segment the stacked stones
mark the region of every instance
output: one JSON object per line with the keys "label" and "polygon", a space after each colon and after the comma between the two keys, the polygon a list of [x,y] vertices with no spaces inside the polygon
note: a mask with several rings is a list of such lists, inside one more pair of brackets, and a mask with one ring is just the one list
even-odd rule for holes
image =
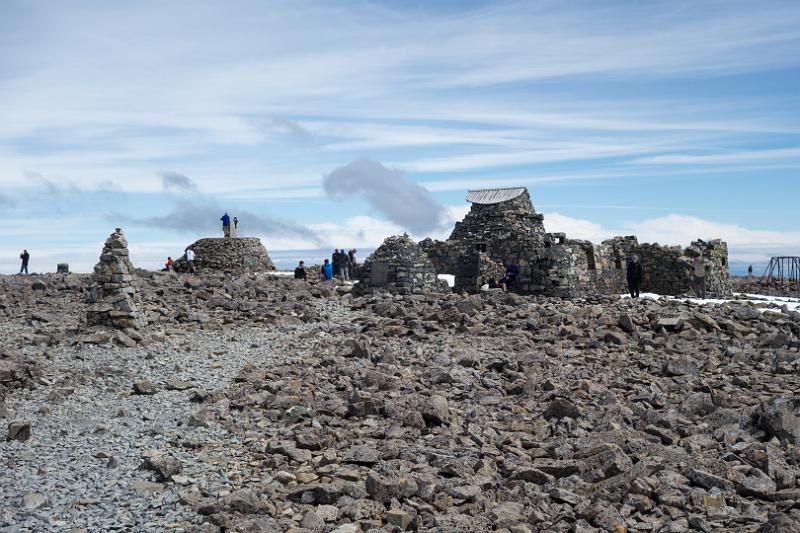
{"label": "stacked stones", "polygon": [[[264,246],[258,238],[205,238],[197,241],[189,246],[196,254],[195,262],[197,267],[206,270],[234,273],[255,272],[262,272],[276,270]],[[178,272],[185,272],[189,269],[185,256],[175,261],[173,268]]]}
{"label": "stacked stones", "polygon": [[92,286],[88,294],[87,325],[92,326],[108,326],[120,329],[138,329],[140,324],[135,299],[136,292],[133,285],[132,266],[129,260],[129,254],[126,240],[121,229],[116,228],[106,241],[99,262],[95,267],[92,279]]}
{"label": "stacked stones", "polygon": [[366,260],[359,274],[359,283],[354,287],[354,291],[358,294],[381,291],[388,291],[392,293],[411,294],[424,291],[439,292],[444,292],[448,290],[446,284],[437,279],[436,270],[427,255],[414,241],[405,235],[388,237]]}

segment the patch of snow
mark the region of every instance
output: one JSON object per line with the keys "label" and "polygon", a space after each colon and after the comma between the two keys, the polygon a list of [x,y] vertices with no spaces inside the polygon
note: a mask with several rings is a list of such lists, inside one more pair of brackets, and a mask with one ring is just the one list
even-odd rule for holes
{"label": "patch of snow", "polygon": [[[729,302],[740,303],[748,303],[770,304],[777,307],[760,307],[759,312],[783,312],[783,306],[788,311],[800,311],[800,299],[787,297],[781,297],[764,295],[735,293],[734,296],[742,297],[744,298],[722,299],[713,299],[715,298],[704,299],[685,297],[666,296],[653,293],[641,293],[640,298],[656,300],[663,298],[674,301],[685,302],[691,302],[700,305],[718,305]],[[629,294],[620,295],[621,299],[631,299]]]}
{"label": "patch of snow", "polygon": [[448,286],[452,288],[454,286],[455,276],[450,274],[440,274],[436,276],[438,279],[443,280],[448,284]]}
{"label": "patch of snow", "polygon": [[277,271],[272,271],[268,272],[268,275],[276,276],[281,277],[293,277],[295,272],[291,271],[285,271],[275,270]]}

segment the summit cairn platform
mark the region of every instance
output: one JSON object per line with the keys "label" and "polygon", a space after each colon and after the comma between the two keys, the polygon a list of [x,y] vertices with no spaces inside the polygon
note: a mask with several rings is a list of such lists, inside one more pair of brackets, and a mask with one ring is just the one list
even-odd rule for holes
{"label": "summit cairn platform", "polygon": [[[259,238],[249,237],[247,238],[208,238],[200,239],[186,248],[195,251],[196,257],[195,262],[198,269],[234,273],[274,271],[275,268],[264,246]],[[174,268],[177,272],[188,272],[188,266],[185,256],[175,261]]]}

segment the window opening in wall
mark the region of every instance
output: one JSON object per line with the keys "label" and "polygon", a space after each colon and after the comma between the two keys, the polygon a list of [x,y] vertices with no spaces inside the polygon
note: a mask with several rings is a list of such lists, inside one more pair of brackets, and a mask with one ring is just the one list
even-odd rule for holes
{"label": "window opening in wall", "polygon": [[594,249],[589,247],[586,251],[587,257],[588,269],[591,270],[596,270],[596,266]]}

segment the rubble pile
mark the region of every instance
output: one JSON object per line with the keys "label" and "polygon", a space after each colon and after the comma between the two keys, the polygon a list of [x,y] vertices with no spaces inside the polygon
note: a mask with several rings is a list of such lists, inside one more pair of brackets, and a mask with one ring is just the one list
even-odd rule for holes
{"label": "rubble pile", "polygon": [[[469,295],[424,290],[354,294],[344,285],[313,284],[263,273],[234,276],[206,270],[196,275],[155,272],[133,277],[143,341],[129,344],[109,333],[81,330],[87,276],[0,277],[0,384],[7,388],[0,406],[0,452],[8,467],[0,479],[0,525],[37,530],[182,530],[192,532],[293,531],[297,533],[382,531],[623,532],[676,532],[687,531],[792,532],[800,521],[800,313],[760,299],[701,305],[691,301],[624,299],[602,295],[572,300],[497,292]],[[391,239],[376,259],[417,256],[409,239]],[[58,490],[53,490],[52,471],[58,470]]]}

